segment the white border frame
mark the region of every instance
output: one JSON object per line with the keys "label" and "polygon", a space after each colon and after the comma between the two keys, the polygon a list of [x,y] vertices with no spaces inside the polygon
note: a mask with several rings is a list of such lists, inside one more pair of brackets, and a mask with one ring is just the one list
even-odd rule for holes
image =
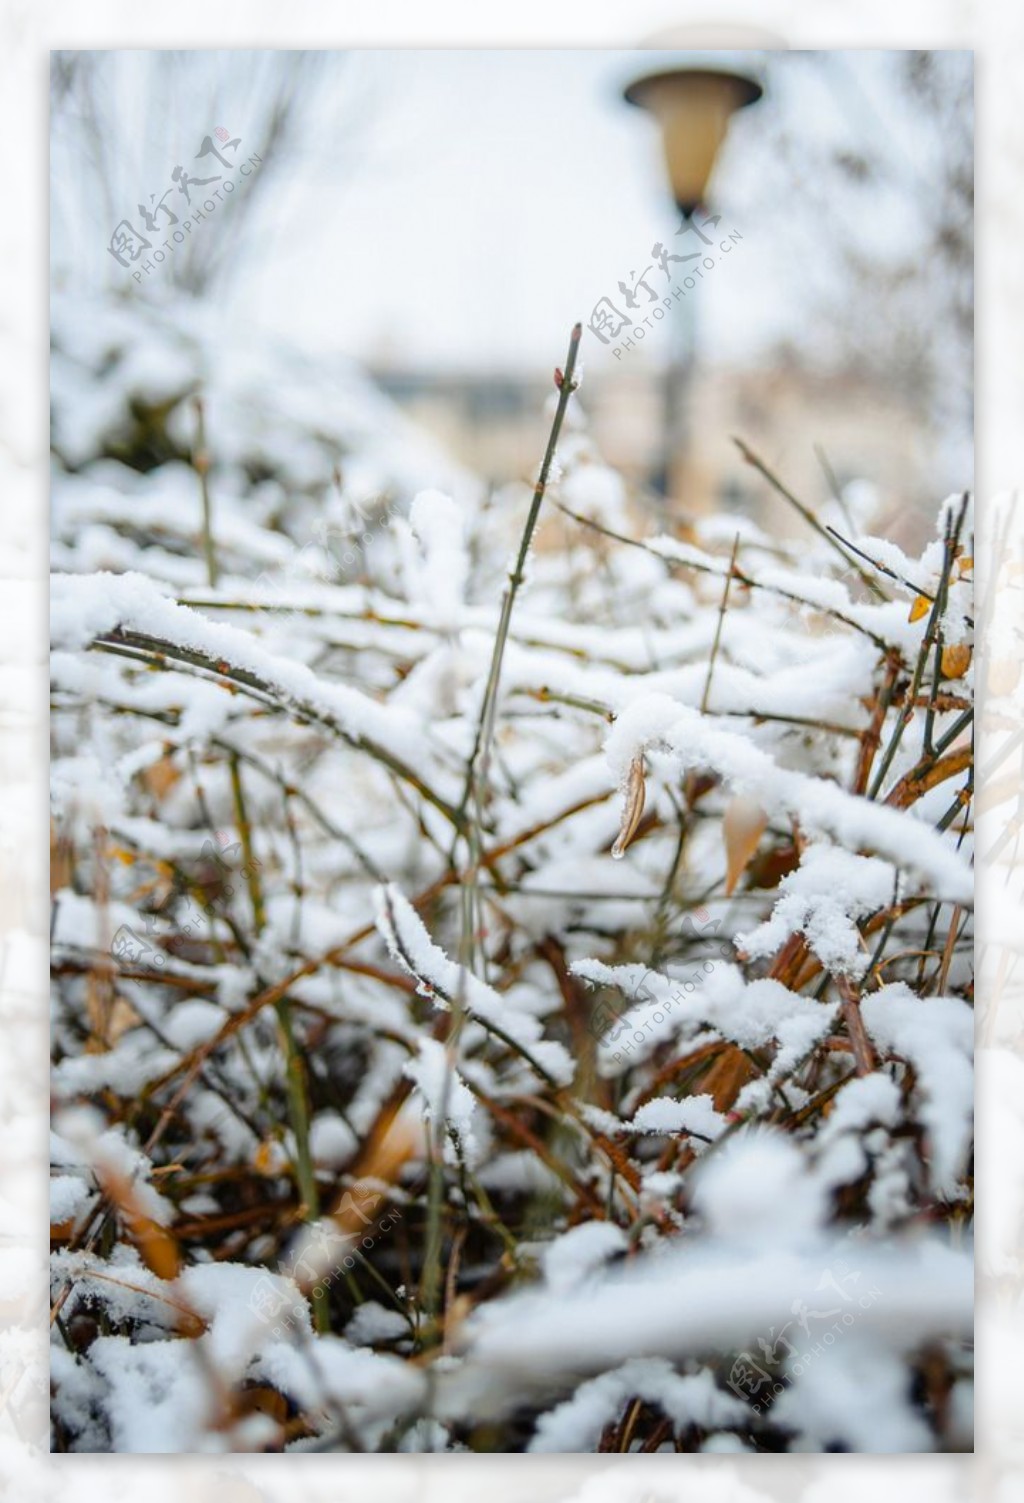
{"label": "white border frame", "polygon": [[[817,1503],[863,1495],[957,1501],[976,1483],[1002,1503],[1024,1496],[1024,1408],[1015,1358],[1024,1348],[1024,1320],[1020,1316],[1024,1247],[1015,1274],[1006,1249],[979,1247],[982,1271],[1002,1258],[1000,1288],[979,1280],[979,1457],[593,1457],[127,1457],[46,1455],[45,1321],[46,923],[43,852],[47,829],[44,684],[47,532],[47,79],[49,49],[126,47],[629,47],[680,24],[710,21],[712,9],[662,0],[519,0],[513,14],[489,13],[469,0],[395,0],[331,13],[313,0],[211,7],[207,0],[181,0],[167,9],[114,0],[87,8],[70,0],[7,0],[0,11],[0,117],[5,120],[6,200],[0,224],[0,598],[6,610],[0,661],[0,776],[29,827],[0,829],[0,1025],[8,1042],[0,1054],[0,1318],[13,1322],[0,1333],[0,1476],[27,1503],[73,1487],[77,1503],[107,1503],[113,1489],[143,1492],[150,1503],[187,1494],[190,1503],[246,1503],[250,1500],[473,1499],[486,1487],[489,1503],[518,1499],[644,1500],[798,1498]],[[714,22],[760,26],[798,47],[966,47],[975,49],[978,120],[978,488],[981,501],[1017,482],[1024,343],[1024,241],[1016,232],[1024,215],[1024,17],[997,2],[961,5],[955,0],[862,0],[856,10],[835,0],[715,0]],[[996,1047],[979,1062],[983,1194],[1021,1204],[1024,1164],[1005,1155],[1006,1141],[1024,1142],[1024,1100],[999,1100],[1000,1079],[1024,1077],[1024,1059]],[[1001,999],[1001,1032],[1024,1054],[1020,987]],[[32,947],[13,936],[29,928]],[[9,1388],[26,1360],[27,1377]]]}

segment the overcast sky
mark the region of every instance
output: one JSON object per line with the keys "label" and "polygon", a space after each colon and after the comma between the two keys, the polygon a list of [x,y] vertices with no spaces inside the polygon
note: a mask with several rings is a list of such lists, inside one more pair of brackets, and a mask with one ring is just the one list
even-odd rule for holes
{"label": "overcast sky", "polygon": [[[246,301],[260,318],[322,347],[339,338],[359,356],[389,354],[415,364],[544,366],[560,351],[569,325],[606,294],[616,298],[618,281],[650,265],[652,245],[671,242],[679,221],[668,194],[657,129],[650,117],[621,101],[621,84],[651,65],[641,54],[597,52],[365,53],[358,64],[379,122],[365,170],[356,165],[337,187],[326,181],[319,193],[300,183]],[[743,243],[701,286],[706,341],[722,359],[740,357],[793,322],[802,276],[779,260],[779,224],[743,216],[745,156],[755,157],[763,115],[777,105],[771,95],[735,118],[718,164],[714,186],[724,225],[742,232]],[[810,69],[775,86],[803,92],[808,131],[850,145],[878,130],[886,106],[884,58],[854,53],[849,64],[863,93],[837,94]],[[889,205],[884,232],[891,237],[908,233]],[[651,359],[663,359],[670,335],[644,346]],[[590,340],[590,361],[614,358]]]}
{"label": "overcast sky", "polygon": [[[256,221],[258,240],[221,293],[223,308],[311,348],[413,366],[542,369],[561,356],[570,326],[629,276],[648,267],[656,240],[679,249],[655,124],[621,100],[622,83],[658,64],[659,54],[600,51],[424,51],[341,54],[309,111],[303,135]],[[769,340],[800,328],[808,286],[828,273],[826,237],[809,220],[800,227],[800,195],[792,190],[766,202],[764,137],[773,115],[784,107],[811,139],[855,150],[885,145],[897,166],[895,190],[865,211],[838,194],[828,214],[850,217],[849,232],[905,250],[916,232],[898,178],[923,173],[942,142],[929,136],[929,121],[910,118],[891,85],[891,54],[851,52],[803,57],[751,54],[752,64],[767,64],[766,99],[735,117],[712,183],[713,205],[743,238],[700,289],[701,342],[705,353],[724,360],[749,359]],[[259,126],[259,57],[226,53],[185,60],[170,110],[155,109],[140,82],[143,55],[124,54],[117,66],[125,84],[109,106],[123,180],[106,196],[127,215],[151,187],[140,175],[192,156],[200,135],[220,123],[250,147]],[[59,206],[90,148],[87,133],[73,129],[54,146],[54,269],[77,285],[131,279],[104,251],[109,232],[101,207],[93,229]],[[671,343],[666,320],[647,341],[639,358],[662,361]],[[146,279],[145,296],[166,296],[169,279],[161,272]],[[591,338],[586,358],[599,365],[613,358]],[[201,233],[220,233],[213,217]]]}

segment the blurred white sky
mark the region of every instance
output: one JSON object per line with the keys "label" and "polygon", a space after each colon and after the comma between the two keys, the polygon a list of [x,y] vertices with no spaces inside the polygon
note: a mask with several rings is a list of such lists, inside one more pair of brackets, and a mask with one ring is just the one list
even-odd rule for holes
{"label": "blurred white sky", "polygon": [[[258,220],[258,254],[244,256],[222,297],[222,312],[277,331],[309,348],[424,367],[545,369],[562,356],[570,326],[632,271],[647,267],[655,240],[670,242],[679,219],[668,196],[656,128],[646,115],[621,102],[621,83],[658,63],[653,52],[422,50],[339,53],[335,75],[308,117],[307,132]],[[942,148],[924,120],[910,118],[891,86],[891,53],[849,53],[786,55],[769,64],[767,98],[735,117],[712,184],[714,206],[745,238],[701,288],[701,343],[706,357],[748,360],[767,341],[800,326],[807,289],[831,271],[811,221],[794,237],[797,201],[748,207],[768,165],[759,144],[766,117],[785,97],[810,137],[853,148],[886,148],[894,164],[893,189],[873,203],[870,224],[854,195],[836,197],[829,216],[849,216],[849,233],[905,250],[916,230],[899,181],[927,175],[929,157]],[[126,164],[167,160],[165,178],[214,124],[223,124],[252,150],[259,94],[259,54],[212,53],[183,68],[170,119],[150,110],[127,52],[119,64],[126,80],[114,106]],[[74,171],[74,135],[67,151],[54,153],[53,266],[75,286],[132,280],[104,251],[110,229],[100,215],[93,228],[58,210],[62,179]],[[126,215],[154,184],[138,181],[139,167],[110,197]],[[667,319],[630,358],[664,360],[671,340]],[[144,295],[163,298],[170,281],[161,270],[146,279]],[[595,365],[612,362],[611,354],[590,338],[585,358]],[[208,119],[212,80],[218,119]],[[215,236],[221,228],[213,217],[201,233]]]}
{"label": "blurred white sky", "polygon": [[[341,340],[354,355],[388,355],[403,364],[507,368],[545,366],[561,354],[570,325],[606,293],[617,299],[617,281],[650,264],[653,243],[670,241],[680,220],[668,196],[657,128],[647,115],[621,101],[621,83],[652,66],[649,55],[608,51],[363,53],[357,66],[370,98],[379,100],[378,142],[369,131],[370,160],[337,190],[298,185],[255,286],[246,291],[246,306],[262,320],[322,348]],[[716,169],[715,190],[724,223],[744,234],[742,248],[701,287],[705,349],[724,359],[748,357],[757,344],[791,325],[805,272],[795,278],[772,250],[772,225],[743,215],[744,156],[754,143],[770,99],[735,117]],[[857,79],[849,94],[838,98],[812,69],[778,86],[804,91],[807,131],[852,144],[882,127],[886,104],[886,56],[855,53],[843,63]],[[664,360],[671,335],[663,325],[643,348],[648,359]],[[909,232],[891,207],[883,231],[889,237]],[[610,364],[612,354],[588,339],[587,360]]]}

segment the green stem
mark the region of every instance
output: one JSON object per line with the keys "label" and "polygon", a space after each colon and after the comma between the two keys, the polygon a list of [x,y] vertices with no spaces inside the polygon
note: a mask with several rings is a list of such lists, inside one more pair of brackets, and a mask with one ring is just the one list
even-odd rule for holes
{"label": "green stem", "polygon": [[481,716],[478,759],[478,772],[470,769],[479,790],[485,790],[492,743],[501,671],[515,599],[525,577],[525,565],[548,483],[550,472],[570,398],[576,386],[573,378],[583,327],[577,323],[572,330],[564,373],[558,379],[559,397],[545,454],[535,487],[517,558],[504,595]]}
{"label": "green stem", "polygon": [[217,588],[219,576],[214,545],[212,526],[212,504],[209,483],[209,456],[206,445],[204,407],[201,397],[196,396],[193,402],[197,423],[196,445],[193,455],[193,465],[199,479],[202,508],[202,541],[209,585],[213,590]]}
{"label": "green stem", "polygon": [[[473,968],[475,964],[479,909],[476,886],[481,853],[481,833],[502,666],[516,597],[525,577],[525,565],[547,486],[569,400],[576,387],[574,376],[583,326],[577,322],[571,333],[565,370],[556,372],[556,383],[559,394],[555,414],[514,566],[504,593],[475,741],[468,761],[465,786],[458,810],[457,832],[466,833],[470,862],[463,882],[461,964]],[[469,821],[466,830],[464,817],[472,798],[476,808],[476,818]]]}
{"label": "green stem", "polygon": [[243,852],[243,863],[253,914],[254,931],[258,936],[265,926],[265,911],[259,874],[258,863],[255,858],[252,841],[251,827],[248,819],[241,779],[239,755],[231,751],[228,760],[233,799]]}

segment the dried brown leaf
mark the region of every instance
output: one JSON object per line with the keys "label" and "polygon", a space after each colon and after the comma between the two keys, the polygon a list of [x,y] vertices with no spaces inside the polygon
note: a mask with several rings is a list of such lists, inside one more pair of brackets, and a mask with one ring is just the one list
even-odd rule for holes
{"label": "dried brown leaf", "polygon": [[760,805],[745,795],[737,795],[732,799],[725,812],[723,820],[723,835],[727,859],[726,893],[731,895],[756,852],[762,835],[767,825],[767,817]]}
{"label": "dried brown leaf", "polygon": [[622,814],[619,833],[611,849],[612,859],[621,859],[635,833],[642,817],[645,803],[645,764],[642,752],[634,757],[630,765],[626,786],[625,801]]}

